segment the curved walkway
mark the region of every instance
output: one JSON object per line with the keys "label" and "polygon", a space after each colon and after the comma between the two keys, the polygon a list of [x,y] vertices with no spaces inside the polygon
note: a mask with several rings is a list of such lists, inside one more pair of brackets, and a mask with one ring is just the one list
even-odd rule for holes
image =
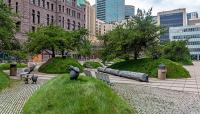
{"label": "curved walkway", "polygon": [[173,79],[161,80],[150,78],[150,82],[148,83],[140,82],[132,80],[114,76],[110,76],[111,81],[114,83],[113,89],[126,99],[140,114],[200,114],[200,62],[194,62],[194,66],[183,66],[190,72],[191,78],[185,79]]}
{"label": "curved walkway", "polygon": [[171,79],[161,80],[153,78],[151,78],[149,79],[149,83],[135,81],[130,79],[122,78],[123,77],[110,76],[110,78],[113,83],[130,84],[140,85],[149,87],[153,87],[158,88],[170,90],[182,91],[190,93],[200,94],[200,62],[194,62],[194,65],[190,66],[184,66],[189,72],[191,76],[191,78],[183,79]]}
{"label": "curved walkway", "polygon": [[44,81],[40,81],[40,82],[37,83],[39,84],[25,84],[21,82],[22,83],[18,84],[14,87],[6,89],[0,93],[0,114],[20,114],[22,110],[24,104],[33,93],[36,90],[42,85]]}

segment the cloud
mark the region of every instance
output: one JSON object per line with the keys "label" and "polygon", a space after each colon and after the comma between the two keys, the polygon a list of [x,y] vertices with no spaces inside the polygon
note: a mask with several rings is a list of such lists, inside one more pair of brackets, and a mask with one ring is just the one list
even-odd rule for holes
{"label": "cloud", "polygon": [[[149,8],[153,7],[153,14],[155,15],[158,13],[156,12],[171,10],[181,8],[186,8],[187,10],[187,12],[199,12],[200,14],[200,0],[125,0],[126,4],[130,5],[134,5],[137,8],[148,10]],[[95,2],[95,0],[87,0],[92,4],[96,3]]]}

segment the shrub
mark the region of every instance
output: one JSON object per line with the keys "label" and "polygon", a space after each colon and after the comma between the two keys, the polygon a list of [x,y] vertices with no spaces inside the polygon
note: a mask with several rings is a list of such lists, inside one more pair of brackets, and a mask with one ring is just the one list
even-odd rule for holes
{"label": "shrub", "polygon": [[[10,68],[10,63],[6,63],[4,64],[0,64],[0,70],[9,70]],[[22,68],[27,67],[27,65],[22,63],[17,63],[17,68]]]}
{"label": "shrub", "polygon": [[95,69],[99,67],[103,67],[101,66],[103,65],[98,62],[88,61],[89,62],[85,62],[83,65],[83,67],[88,68]]}
{"label": "shrub", "polygon": [[169,59],[173,61],[178,62],[182,64],[191,65],[192,63],[191,57],[189,51],[189,50],[186,46],[186,42],[184,41],[173,41],[171,42],[170,42],[164,45],[163,54],[163,58]]}

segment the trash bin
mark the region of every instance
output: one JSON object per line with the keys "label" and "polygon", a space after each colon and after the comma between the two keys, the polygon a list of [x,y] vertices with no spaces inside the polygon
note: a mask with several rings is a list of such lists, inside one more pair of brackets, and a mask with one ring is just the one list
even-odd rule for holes
{"label": "trash bin", "polygon": [[17,64],[10,64],[10,76],[17,76]]}
{"label": "trash bin", "polygon": [[166,65],[162,64],[160,64],[158,68],[158,79],[163,80],[167,79],[166,78],[167,70]]}

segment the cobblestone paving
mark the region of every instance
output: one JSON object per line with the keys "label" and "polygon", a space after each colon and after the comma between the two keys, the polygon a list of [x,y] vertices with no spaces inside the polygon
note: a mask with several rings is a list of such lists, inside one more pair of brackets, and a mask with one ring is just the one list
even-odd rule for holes
{"label": "cobblestone paving", "polygon": [[22,82],[21,82],[15,86],[4,90],[0,93],[0,114],[20,114],[25,103],[28,99],[33,93],[35,91],[46,81],[44,80],[38,80],[40,81],[36,84],[25,84]]}
{"label": "cobblestone paving", "polygon": [[135,107],[137,111],[141,114],[200,114],[200,98],[198,94],[193,94],[189,93],[181,92],[170,90],[161,89],[157,88],[147,87],[139,85],[129,84],[114,84],[113,89],[116,91],[128,101],[131,105]]}

